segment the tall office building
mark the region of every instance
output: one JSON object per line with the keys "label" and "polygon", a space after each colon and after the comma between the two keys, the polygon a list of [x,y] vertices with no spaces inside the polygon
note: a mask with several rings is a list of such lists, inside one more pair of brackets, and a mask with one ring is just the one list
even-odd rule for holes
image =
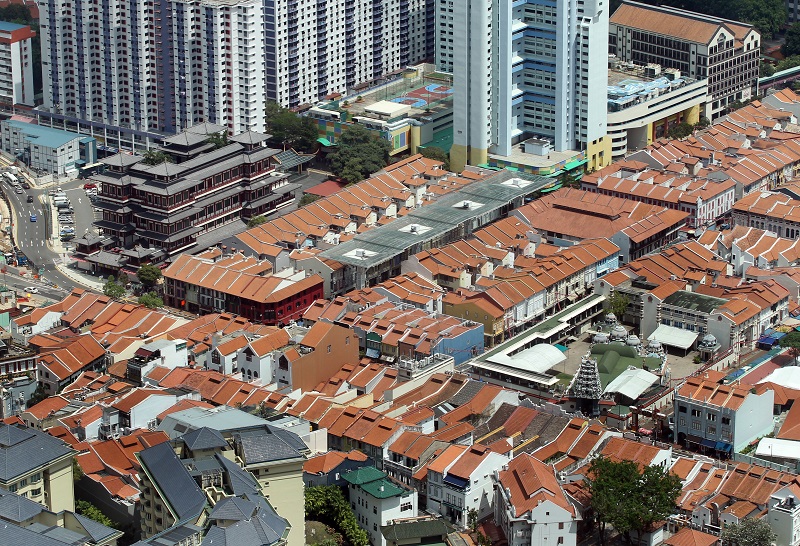
{"label": "tall office building", "polygon": [[432,5],[429,0],[193,0],[146,0],[133,2],[120,0],[39,0],[45,96],[39,119],[106,140],[107,146],[126,148],[150,146],[167,134],[173,134],[202,121],[226,126],[231,133],[265,130],[264,110],[269,99],[290,107],[313,102],[330,93],[341,93],[414,64],[432,54]]}
{"label": "tall office building", "polygon": [[33,66],[31,39],[36,35],[29,26],[0,21],[0,105],[10,107],[16,104],[34,105]]}
{"label": "tall office building", "polygon": [[535,137],[537,150],[583,151],[590,168],[607,163],[610,158],[610,147],[606,134],[606,113],[608,4],[603,0],[463,0],[436,0],[437,66],[454,74],[454,144],[451,150],[451,163],[457,170],[465,164],[487,164],[489,154],[506,157],[512,154],[515,145]]}
{"label": "tall office building", "polygon": [[669,7],[648,5],[624,0],[610,19],[609,52],[625,62],[632,62],[637,65],[658,64],[665,68],[677,69],[685,77],[708,80],[708,96],[703,108],[703,115],[713,120],[725,114],[730,104],[752,98],[758,93],[760,46],[760,35],[752,25]]}

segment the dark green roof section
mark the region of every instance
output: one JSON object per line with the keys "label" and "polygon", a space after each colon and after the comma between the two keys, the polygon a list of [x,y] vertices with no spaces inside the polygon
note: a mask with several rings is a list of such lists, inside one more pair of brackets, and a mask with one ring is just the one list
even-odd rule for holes
{"label": "dark green roof section", "polygon": [[661,365],[661,359],[654,357],[640,357],[636,348],[619,343],[611,343],[609,344],[595,344],[591,349],[591,354],[598,362],[598,370],[600,377],[602,387],[604,388],[624,371],[630,367],[638,369],[642,369],[646,366],[650,371],[656,371],[660,369]]}
{"label": "dark green roof section", "polygon": [[377,480],[362,484],[361,489],[373,497],[379,499],[383,499],[411,494],[411,491],[403,488],[388,479],[384,478],[384,479]]}
{"label": "dark green roof section", "polygon": [[434,132],[432,136],[432,140],[418,146],[418,149],[423,149],[432,147],[436,147],[441,149],[447,153],[449,153],[453,143],[453,127]]}
{"label": "dark green roof section", "polygon": [[[426,519],[428,520],[409,521],[399,522],[381,527],[381,532],[388,541],[397,541],[413,539],[421,539],[437,537],[446,538],[450,530],[444,520],[440,519]],[[429,545],[432,543],[425,543]]]}
{"label": "dark green roof section", "polygon": [[387,478],[387,475],[373,466],[367,466],[346,473],[342,475],[342,478],[349,483],[355,485],[361,485],[383,479]]}
{"label": "dark green roof section", "polygon": [[715,309],[725,304],[728,300],[705,295],[683,290],[674,293],[666,298],[663,303],[671,306],[698,311],[702,313],[710,313]]}

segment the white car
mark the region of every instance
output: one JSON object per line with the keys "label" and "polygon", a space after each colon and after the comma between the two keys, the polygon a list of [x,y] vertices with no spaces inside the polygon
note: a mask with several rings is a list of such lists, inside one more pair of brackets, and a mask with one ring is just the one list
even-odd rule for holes
{"label": "white car", "polygon": [[25,287],[23,290],[28,293],[36,294],[39,292],[38,288],[31,286],[29,287]]}

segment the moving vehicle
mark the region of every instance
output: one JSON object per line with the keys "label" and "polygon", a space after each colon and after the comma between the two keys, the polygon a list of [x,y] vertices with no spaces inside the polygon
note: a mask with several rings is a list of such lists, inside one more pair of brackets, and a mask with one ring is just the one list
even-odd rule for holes
{"label": "moving vehicle", "polygon": [[7,182],[13,186],[18,184],[18,178],[13,174],[9,172],[4,172],[4,176]]}
{"label": "moving vehicle", "polygon": [[31,214],[30,217],[30,222],[36,222],[37,220],[37,215],[33,214]]}
{"label": "moving vehicle", "polygon": [[34,201],[34,199],[32,195],[28,195],[27,198],[27,203],[33,203]]}
{"label": "moving vehicle", "polygon": [[84,190],[97,189],[97,185],[93,183],[86,183],[88,184],[84,184],[83,187]]}
{"label": "moving vehicle", "polygon": [[20,187],[16,187],[15,189],[15,193],[20,194],[24,193],[23,192],[23,191]]}
{"label": "moving vehicle", "polygon": [[24,288],[23,291],[28,293],[37,294],[39,291],[37,287],[30,286]]}
{"label": "moving vehicle", "polygon": [[24,181],[20,184],[22,188],[27,190],[32,188],[31,187],[30,184],[27,182]]}

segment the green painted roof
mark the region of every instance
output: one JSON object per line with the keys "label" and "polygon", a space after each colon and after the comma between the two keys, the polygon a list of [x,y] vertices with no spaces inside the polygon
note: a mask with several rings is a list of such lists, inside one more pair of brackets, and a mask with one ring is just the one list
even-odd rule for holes
{"label": "green painted roof", "polygon": [[630,367],[642,369],[645,364],[650,371],[658,370],[661,365],[661,359],[653,357],[640,357],[636,348],[625,345],[621,343],[611,343],[609,344],[595,344],[591,350],[591,354],[598,362],[598,370],[602,386],[604,388],[624,371]]}
{"label": "green painted roof", "polygon": [[453,127],[434,132],[432,136],[432,140],[418,146],[419,149],[422,149],[432,147],[437,147],[448,153],[449,153],[453,143]]}
{"label": "green painted roof", "polygon": [[[431,519],[429,520],[423,520],[399,522],[381,527],[381,531],[385,539],[395,541],[413,539],[424,539],[436,537],[446,537],[449,531],[448,527],[444,520],[440,519]],[[423,542],[429,546],[433,546],[434,542]]]}
{"label": "green painted roof", "polygon": [[400,487],[396,484],[384,478],[379,480],[369,482],[361,485],[361,489],[370,495],[375,498],[382,499],[393,497],[406,495],[410,492]]}
{"label": "green painted roof", "polygon": [[564,167],[564,169],[569,170],[573,169],[579,166],[586,164],[588,161],[587,159],[581,159],[583,160],[571,161],[566,163]]}
{"label": "green painted roof", "polygon": [[698,311],[702,313],[710,313],[715,309],[725,304],[728,300],[705,295],[683,290],[680,290],[667,297],[663,303],[671,306]]}
{"label": "green painted roof", "polygon": [[373,466],[367,466],[346,473],[342,475],[342,478],[352,485],[361,485],[383,479],[385,479],[387,475]]}
{"label": "green painted roof", "polygon": [[333,146],[335,146],[335,144],[331,143],[327,138],[321,137],[317,139],[317,143],[318,142],[324,146],[328,147]]}

